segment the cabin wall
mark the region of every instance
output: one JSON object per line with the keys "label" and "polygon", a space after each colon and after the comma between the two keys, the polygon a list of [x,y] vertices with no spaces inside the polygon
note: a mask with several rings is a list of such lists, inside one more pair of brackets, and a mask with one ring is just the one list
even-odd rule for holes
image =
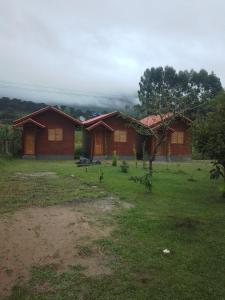
{"label": "cabin wall", "polygon": [[[184,143],[182,144],[171,144],[171,132],[169,132],[167,136],[165,141],[160,145],[157,151],[155,160],[190,160],[192,155],[191,142],[191,136],[189,130],[189,126],[188,126],[182,121],[176,121],[173,125],[169,126],[174,130],[176,131],[180,131],[184,132]],[[148,147],[149,154],[153,152],[154,144],[155,146],[156,140],[152,137],[150,137],[148,143]]]}
{"label": "cabin wall", "polygon": [[176,156],[181,155],[185,156],[190,156],[192,155],[191,142],[191,136],[189,128],[186,124],[180,121],[181,122],[177,122],[172,126],[171,127],[176,131],[183,131],[184,133],[184,143],[182,144],[171,144],[171,156]]}
{"label": "cabin wall", "polygon": [[126,130],[127,132],[127,141],[125,142],[115,142],[114,139],[114,134],[112,133],[111,135],[108,152],[109,152],[109,155],[112,155],[114,150],[115,150],[118,156],[129,157],[133,157],[134,155],[133,150],[137,145],[137,139],[138,135],[134,129],[134,128],[127,126],[129,125],[125,120],[117,117],[113,117],[108,119],[104,120],[104,122],[115,130]]}
{"label": "cabin wall", "polygon": [[[47,111],[33,117],[34,120],[46,126],[47,127],[43,129],[39,129],[36,135],[36,158],[66,158],[70,159],[74,158],[75,145],[75,141],[74,132],[75,126],[68,120],[62,116],[53,111]],[[56,128],[63,128],[63,141],[48,141],[48,129],[53,129]]]}
{"label": "cabin wall", "polygon": [[[107,129],[101,126],[93,129],[89,134],[87,130],[84,130],[83,139],[83,148],[84,152],[87,156],[101,159],[103,158],[112,157],[114,150],[118,156],[122,158],[133,158],[134,154],[133,150],[135,146],[137,150],[141,152],[141,143],[142,139],[136,132],[133,128],[128,126],[129,125],[126,120],[125,120],[115,116],[104,120],[105,123],[115,130],[123,130],[127,131],[127,142],[114,142],[114,133]],[[104,151],[103,155],[99,157],[94,152],[95,134],[100,131],[104,132],[104,143],[103,147]]]}

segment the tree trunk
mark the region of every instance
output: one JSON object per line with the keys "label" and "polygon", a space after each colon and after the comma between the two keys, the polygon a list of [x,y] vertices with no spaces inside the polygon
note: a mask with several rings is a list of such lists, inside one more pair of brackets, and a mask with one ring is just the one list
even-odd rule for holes
{"label": "tree trunk", "polygon": [[152,177],[153,171],[153,162],[155,158],[155,154],[151,155],[149,157],[149,173]]}
{"label": "tree trunk", "polygon": [[153,171],[153,160],[151,159],[149,159],[149,174],[152,175]]}
{"label": "tree trunk", "polygon": [[142,157],[143,165],[143,169],[145,169],[145,152],[146,142],[145,139],[142,145]]}

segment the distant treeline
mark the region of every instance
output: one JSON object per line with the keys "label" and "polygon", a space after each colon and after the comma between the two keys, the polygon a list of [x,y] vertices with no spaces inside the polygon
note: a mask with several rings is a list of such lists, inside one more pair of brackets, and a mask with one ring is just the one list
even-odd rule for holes
{"label": "distant treeline", "polygon": [[[11,99],[7,97],[4,97],[0,98],[0,124],[10,124],[16,119],[47,106],[47,104],[43,103],[37,103],[30,101],[26,101],[19,99],[13,98],[15,99]],[[98,111],[91,110],[78,108],[65,105],[56,105],[54,106],[58,108],[69,114],[75,118],[79,118],[82,117],[86,119],[91,117],[99,113]],[[102,109],[99,109],[101,113],[102,113]]]}

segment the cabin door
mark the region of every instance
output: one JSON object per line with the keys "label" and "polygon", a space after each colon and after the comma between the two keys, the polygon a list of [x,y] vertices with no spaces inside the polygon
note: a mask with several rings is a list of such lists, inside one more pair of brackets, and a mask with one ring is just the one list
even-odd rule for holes
{"label": "cabin door", "polygon": [[99,156],[104,154],[104,131],[100,130],[96,130],[94,134],[95,138],[94,139],[94,155],[99,155]]}
{"label": "cabin door", "polygon": [[24,154],[27,155],[34,155],[35,153],[35,132],[33,131],[28,131],[30,132],[26,132],[25,139],[25,145]]}

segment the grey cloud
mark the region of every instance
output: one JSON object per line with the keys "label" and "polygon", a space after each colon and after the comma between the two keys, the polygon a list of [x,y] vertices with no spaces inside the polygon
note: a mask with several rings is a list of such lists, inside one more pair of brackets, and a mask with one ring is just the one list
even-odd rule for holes
{"label": "grey cloud", "polygon": [[[221,0],[188,0],[155,1],[149,0],[117,1],[89,0],[48,0],[0,0],[0,95],[15,96],[33,100],[88,104],[99,103],[110,104],[122,95],[134,99],[140,77],[147,67],[163,65],[171,65],[178,69],[197,69],[204,68],[217,74],[224,84],[225,80],[224,70],[225,66],[224,56],[225,46],[224,32],[225,28],[225,20],[224,16],[225,2]],[[14,82],[18,85],[12,84],[4,85],[2,81]],[[46,90],[42,91],[38,85],[47,86]],[[34,87],[27,89],[26,83]],[[60,94],[58,88],[62,89]]]}

